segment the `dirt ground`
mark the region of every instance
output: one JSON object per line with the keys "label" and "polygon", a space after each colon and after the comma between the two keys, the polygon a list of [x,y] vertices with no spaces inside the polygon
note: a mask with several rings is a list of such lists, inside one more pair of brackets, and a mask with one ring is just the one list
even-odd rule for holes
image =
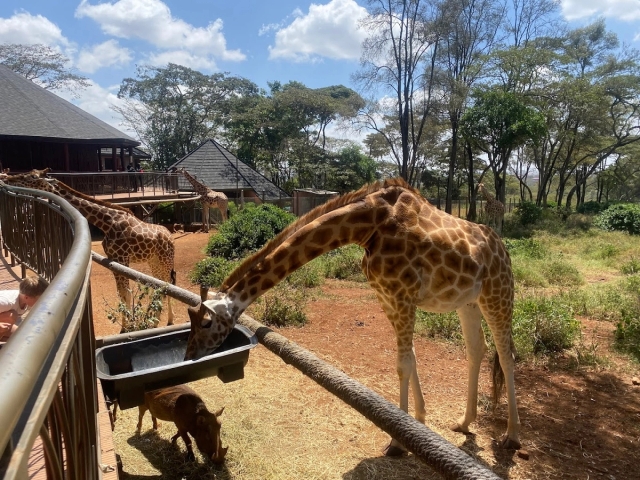
{"label": "dirt ground", "polygon": [[[463,347],[416,337],[415,344],[419,372],[427,405],[426,425],[492,469],[503,478],[524,479],[573,478],[640,479],[640,388],[630,381],[639,370],[610,350],[614,326],[608,323],[583,320],[583,342],[594,347],[608,362],[607,367],[574,367],[571,355],[543,364],[517,364],[516,387],[521,424],[522,455],[497,449],[495,441],[506,431],[506,401],[504,397],[494,413],[488,399],[490,384],[488,362],[484,362],[481,374],[479,419],[472,426],[472,436],[452,432],[447,428],[463,413],[466,390],[466,361]],[[334,454],[336,465],[315,478],[391,478],[387,475],[371,473],[384,460],[379,457],[388,438],[366,419],[350,420],[343,404],[270,353],[261,345],[252,351],[243,381],[221,392],[226,398],[226,422],[232,422],[249,394],[253,407],[269,411],[269,430],[281,429],[270,433],[269,452],[279,459],[292,453],[270,451],[286,437],[293,442],[298,456],[305,462],[305,452],[318,448],[316,436],[328,436],[328,464]],[[395,371],[395,340],[391,327],[369,287],[358,283],[327,281],[307,308],[309,322],[304,328],[279,328],[281,334],[311,351],[394,403],[398,395],[398,383]],[[91,277],[95,332],[97,336],[118,333],[119,327],[106,319],[105,302],[115,308],[117,299],[113,275],[106,269],[94,263]],[[208,236],[199,232],[175,235],[177,285],[197,293],[199,288],[190,284],[188,274],[198,260],[202,259]],[[402,464],[406,472],[392,478],[437,478],[410,456],[394,462],[397,471]],[[134,466],[122,459],[129,478],[168,478],[156,464],[153,470],[161,476],[133,475],[133,471],[146,471],[139,465]],[[178,303],[173,305],[177,323],[187,322],[186,306]],[[234,456],[232,443],[228,458],[232,470],[250,457]],[[124,441],[145,450],[131,438],[134,425],[128,423]],[[93,242],[93,250],[103,255],[100,242]],[[136,269],[149,274],[147,265],[132,265]],[[237,389],[251,387],[251,393],[236,393]],[[294,391],[285,390],[289,380],[293,381]],[[303,478],[291,472],[291,476],[265,478]],[[305,417],[303,427],[296,415]],[[245,427],[248,419],[237,420]],[[283,449],[294,448],[289,444],[282,444]],[[352,451],[343,459],[343,450]],[[256,436],[260,428],[254,424]],[[262,397],[265,403],[256,406]],[[116,451],[119,443],[116,431]]]}

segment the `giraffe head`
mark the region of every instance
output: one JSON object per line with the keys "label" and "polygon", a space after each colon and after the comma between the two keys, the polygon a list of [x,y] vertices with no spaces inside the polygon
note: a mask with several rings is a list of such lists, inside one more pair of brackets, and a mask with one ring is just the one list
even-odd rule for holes
{"label": "giraffe head", "polygon": [[41,190],[55,193],[55,189],[54,185],[57,180],[47,178],[46,174],[50,171],[49,167],[42,170],[35,170],[25,173],[8,176],[4,181],[8,185]]}
{"label": "giraffe head", "polygon": [[194,360],[213,353],[222,343],[232,328],[241,312],[239,308],[233,304],[233,300],[228,295],[221,293],[209,294],[209,300],[200,304],[199,308],[189,307],[188,312],[191,323],[191,328],[184,360]]}

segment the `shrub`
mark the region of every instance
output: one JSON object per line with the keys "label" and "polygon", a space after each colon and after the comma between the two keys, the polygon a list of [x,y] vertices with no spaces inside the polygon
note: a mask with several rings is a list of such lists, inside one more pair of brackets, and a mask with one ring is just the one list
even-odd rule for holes
{"label": "shrub", "polygon": [[597,214],[605,210],[609,207],[609,203],[605,202],[604,203],[593,201],[589,201],[577,206],[576,212],[580,214],[593,215]]}
{"label": "shrub", "polygon": [[579,285],[583,283],[583,279],[577,268],[570,264],[562,260],[554,260],[543,265],[542,269],[542,273],[549,283],[555,285],[571,286],[572,285]]}
{"label": "shrub", "polygon": [[638,316],[638,308],[628,310],[623,308],[621,311],[621,320],[616,324],[615,336],[616,344],[619,349],[628,353],[634,356],[636,360],[640,361],[640,316]]}
{"label": "shrub", "polygon": [[221,257],[209,257],[197,262],[194,268],[189,274],[190,281],[194,284],[198,284],[205,287],[219,287],[224,280],[239,263],[227,260]]}
{"label": "shrub", "polygon": [[632,204],[618,204],[610,207],[598,215],[594,220],[594,225],[606,231],[623,231],[633,235],[640,234],[640,205]]}
{"label": "shrub", "polygon": [[318,258],[304,265],[293,272],[285,279],[293,288],[312,288],[321,285],[323,281],[322,266]]}
{"label": "shrub", "polygon": [[210,237],[206,250],[207,255],[222,257],[228,260],[239,259],[259,249],[280,232],[297,217],[275,206],[268,204],[259,205],[247,204],[246,208],[236,213],[220,226],[218,232]]}
{"label": "shrub", "polygon": [[107,318],[114,323],[120,323],[122,328],[120,333],[127,333],[156,327],[159,323],[159,317],[163,307],[162,302],[165,293],[164,289],[154,289],[138,282],[133,290],[129,290],[131,297],[131,305],[128,305],[121,301],[115,308],[105,302]]}
{"label": "shrub", "polygon": [[519,205],[515,207],[514,215],[518,220],[520,224],[524,226],[531,225],[535,223],[541,218],[542,214],[542,208],[538,206],[533,202],[523,201]]}
{"label": "shrub", "polygon": [[321,257],[324,268],[324,276],[327,278],[333,278],[343,280],[367,281],[362,271],[361,265],[364,253],[363,249],[357,245],[353,244],[344,246],[326,253]]}
{"label": "shrub", "polygon": [[547,253],[545,247],[538,241],[534,239],[527,238],[518,240],[510,239],[504,239],[505,245],[511,256],[521,256],[534,259],[541,259],[545,257]]}
{"label": "shrub", "polygon": [[592,224],[592,217],[586,215],[584,214],[576,213],[569,216],[566,221],[566,227],[570,229],[578,229],[583,231],[587,231],[591,228]]}
{"label": "shrub", "polygon": [[277,285],[258,299],[255,303],[253,315],[259,321],[267,325],[282,327],[287,326],[301,326],[305,324],[307,319],[304,309],[307,299],[304,289],[294,288],[286,282],[282,282]]}
{"label": "shrub", "polygon": [[459,318],[456,312],[452,312],[440,314],[417,309],[416,314],[416,333],[432,338],[439,338],[447,340],[451,340],[457,342],[461,342],[463,337]]}
{"label": "shrub", "polygon": [[640,261],[633,256],[629,261],[624,263],[620,268],[621,272],[626,275],[634,275],[640,273]]}
{"label": "shrub", "polygon": [[562,351],[571,347],[580,333],[580,323],[574,318],[572,308],[559,297],[539,297],[527,297],[514,303],[513,328],[514,341],[518,354],[522,356],[544,354]]}

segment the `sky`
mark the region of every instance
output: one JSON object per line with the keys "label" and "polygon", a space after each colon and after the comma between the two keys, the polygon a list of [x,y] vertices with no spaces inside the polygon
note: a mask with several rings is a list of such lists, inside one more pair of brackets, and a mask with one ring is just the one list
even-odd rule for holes
{"label": "sky", "polygon": [[[110,105],[118,104],[117,93],[124,78],[135,77],[136,65],[165,65],[170,62],[187,66],[203,73],[226,72],[247,78],[267,90],[267,82],[296,80],[312,88],[341,84],[354,88],[350,75],[358,69],[361,45],[365,35],[357,23],[366,15],[365,0],[319,0],[315,3],[303,0],[0,0],[0,43],[45,44],[60,50],[69,58],[73,69],[90,80],[91,85],[77,99],[64,92],[56,92],[86,111],[127,133]],[[600,17],[605,18],[609,30],[614,31],[622,42],[640,50],[640,0],[560,0],[560,12],[573,28],[583,26]]]}

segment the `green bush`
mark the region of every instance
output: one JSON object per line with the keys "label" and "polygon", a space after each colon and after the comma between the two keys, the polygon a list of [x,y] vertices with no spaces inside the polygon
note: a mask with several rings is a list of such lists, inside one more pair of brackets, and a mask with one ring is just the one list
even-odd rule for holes
{"label": "green bush", "polygon": [[327,278],[333,278],[343,280],[366,281],[366,278],[362,272],[362,260],[364,253],[363,249],[359,245],[350,244],[325,253],[321,258],[324,268],[324,276]]}
{"label": "green bush", "polygon": [[262,204],[258,206],[248,203],[244,209],[235,213],[229,220],[221,225],[217,233],[211,236],[205,251],[210,256],[222,257],[229,260],[239,259],[258,250],[279,233],[297,217],[275,206],[268,204]]}
{"label": "green bush", "polygon": [[121,326],[121,333],[125,333],[148,329],[157,327],[163,306],[162,301],[165,295],[165,289],[155,289],[143,284],[136,282],[136,286],[133,290],[129,290],[132,305],[128,305],[121,301],[116,308],[110,306],[105,300],[106,314],[107,318],[114,323],[119,323]]}
{"label": "green bush", "polygon": [[580,324],[574,317],[571,307],[559,297],[528,297],[515,302],[513,320],[513,333],[516,350],[520,356],[536,355],[560,352],[571,347],[580,334]]}
{"label": "green bush", "polygon": [[208,257],[196,263],[195,267],[189,274],[189,278],[192,283],[211,288],[212,287],[219,287],[224,280],[239,263],[227,260],[221,257]]}
{"label": "green bush", "polygon": [[543,209],[535,204],[534,202],[524,201],[515,207],[514,215],[521,225],[525,226],[535,224],[542,216]]}
{"label": "green bush", "polygon": [[594,220],[594,225],[606,231],[623,231],[635,235],[640,234],[640,205],[632,204],[620,204],[611,206],[599,214]]}
{"label": "green bush", "polygon": [[617,323],[615,333],[616,346],[621,350],[629,353],[634,356],[636,360],[640,361],[640,318],[637,308],[628,310],[623,308],[621,311],[621,320]]}
{"label": "green bush", "polygon": [[580,205],[576,208],[576,212],[580,214],[593,215],[597,214],[609,208],[609,203],[605,202],[604,203],[593,201],[589,201]]}
{"label": "green bush", "polygon": [[321,285],[324,279],[322,269],[322,265],[318,258],[304,265],[293,272],[285,279],[292,287],[299,288],[313,288]]}
{"label": "green bush", "polygon": [[463,337],[459,317],[455,311],[441,314],[429,312],[419,309],[416,310],[416,333],[432,338],[440,338],[457,342],[461,342]]}
{"label": "green bush", "polygon": [[512,239],[504,238],[504,243],[511,256],[520,256],[533,259],[541,259],[545,257],[547,253],[546,249],[539,241],[530,238],[520,239]]}
{"label": "green bush", "polygon": [[542,267],[541,271],[548,282],[553,285],[569,286],[574,285],[579,285],[583,283],[583,279],[578,269],[566,261],[560,260],[555,260],[550,262],[546,262]]}
{"label": "green bush", "polygon": [[307,301],[307,297],[304,289],[294,288],[286,282],[280,283],[260,297],[254,304],[253,315],[255,319],[267,325],[280,327],[289,326],[302,326],[308,321],[304,309]]}
{"label": "green bush", "polygon": [[620,268],[621,272],[626,275],[634,275],[640,273],[640,261],[633,256],[629,261],[624,263]]}

